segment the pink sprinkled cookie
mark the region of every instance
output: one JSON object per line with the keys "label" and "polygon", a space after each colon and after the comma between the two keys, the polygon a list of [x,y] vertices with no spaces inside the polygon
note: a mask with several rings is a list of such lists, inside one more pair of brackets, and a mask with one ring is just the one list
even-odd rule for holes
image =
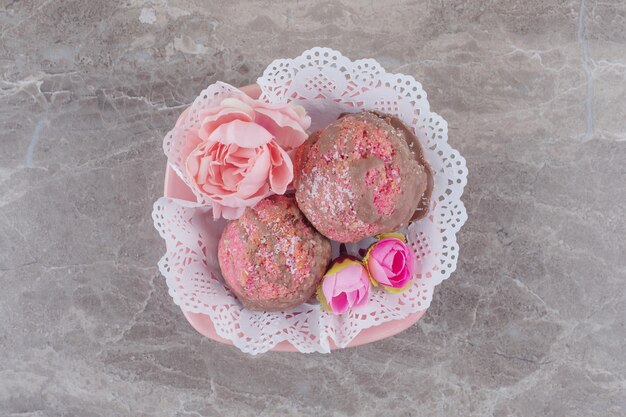
{"label": "pink sprinkled cookie", "polygon": [[355,114],[345,114],[324,129],[313,133],[294,155],[296,198],[300,209],[315,228],[326,237],[341,242],[355,242],[372,235],[394,231],[406,226],[409,221],[424,217],[428,209],[433,182],[431,169],[425,160],[418,140],[408,127],[395,117],[373,112],[364,112]]}
{"label": "pink sprinkled cookie", "polygon": [[246,308],[251,310],[270,311],[281,311],[290,309],[305,302],[314,294],[317,285],[323,276],[331,257],[330,242],[316,231],[309,223],[298,208],[294,199],[289,197],[276,195],[265,199],[252,208],[247,208],[241,218],[228,223],[220,239],[218,250],[218,258],[224,281]]}

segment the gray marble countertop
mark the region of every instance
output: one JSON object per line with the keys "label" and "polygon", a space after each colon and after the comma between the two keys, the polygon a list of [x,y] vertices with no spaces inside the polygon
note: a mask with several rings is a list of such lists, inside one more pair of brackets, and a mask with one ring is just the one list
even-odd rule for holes
{"label": "gray marble countertop", "polygon": [[[0,416],[600,416],[626,416],[626,225],[626,3],[621,0],[390,1],[190,1],[186,0],[0,1],[0,395]],[[403,333],[380,342],[327,355],[270,353],[252,357],[199,336],[172,302],[155,264],[165,248],[150,220],[151,205],[162,193],[165,160],[160,143],[180,112],[203,87],[219,79],[235,85],[249,84],[275,58],[296,56],[305,49],[317,45],[335,48],[351,58],[374,57],[389,70],[413,75],[425,85],[432,108],[449,120],[451,144],[466,157],[470,175],[464,198],[470,219],[458,235],[461,251],[457,272],[437,289],[432,306],[420,322]]]}

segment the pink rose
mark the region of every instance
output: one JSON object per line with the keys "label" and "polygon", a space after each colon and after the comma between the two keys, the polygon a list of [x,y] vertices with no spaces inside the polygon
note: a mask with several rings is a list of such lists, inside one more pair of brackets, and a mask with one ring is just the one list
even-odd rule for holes
{"label": "pink rose", "polygon": [[288,152],[294,149],[304,142],[308,136],[306,130],[310,125],[310,119],[301,106],[291,105],[273,105],[257,101],[243,95],[222,100],[220,105],[203,111],[199,114],[200,124],[197,136],[199,143],[186,157],[186,173],[193,187],[212,201],[213,213],[215,218],[235,219],[241,216],[246,207],[253,206],[266,197],[273,194],[284,194],[288,186],[293,181],[293,165]]}
{"label": "pink rose", "polygon": [[411,281],[415,267],[414,252],[407,246],[405,237],[399,233],[390,233],[377,236],[381,240],[371,245],[366,254],[363,261],[367,268],[373,285],[375,286],[382,285],[388,292],[398,293],[404,291],[410,287]]}
{"label": "pink rose", "polygon": [[362,263],[352,258],[344,256],[335,260],[324,276],[317,293],[318,298],[324,310],[329,311],[335,314],[341,314],[347,312],[350,308],[361,306],[367,303],[369,298],[370,280],[367,272]]}

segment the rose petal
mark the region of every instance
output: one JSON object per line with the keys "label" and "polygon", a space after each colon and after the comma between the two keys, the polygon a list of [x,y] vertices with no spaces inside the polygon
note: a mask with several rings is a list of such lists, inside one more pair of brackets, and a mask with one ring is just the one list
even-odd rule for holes
{"label": "rose petal", "polygon": [[195,178],[198,172],[200,164],[199,159],[201,159],[197,156],[193,154],[191,154],[187,159],[186,163],[186,167],[188,175],[193,178]]}
{"label": "rose petal", "polygon": [[350,306],[347,295],[343,293],[338,296],[334,297],[329,301],[329,305],[334,313],[339,314],[345,313],[349,308]]}
{"label": "rose petal", "polygon": [[[190,129],[184,130],[181,128],[174,128],[171,133],[174,137],[174,141],[179,141],[180,143],[184,143],[184,145],[179,151],[178,156],[180,156],[183,161],[186,161],[190,155],[200,148],[203,144],[202,140],[198,136],[196,131]],[[168,154],[168,157],[172,156]]]}
{"label": "rose petal", "polygon": [[393,285],[391,285],[395,288],[400,288],[405,286],[407,282],[411,279],[411,275],[410,275],[408,270],[404,269],[406,270],[403,271],[398,275],[394,277],[391,281]]}
{"label": "rose petal", "polygon": [[235,208],[223,206],[221,204],[213,202],[212,207],[213,216],[216,220],[222,217],[226,219],[231,220],[237,219],[242,216],[245,210],[245,207],[239,207]]}
{"label": "rose petal", "polygon": [[328,302],[332,298],[334,294],[334,290],[337,277],[335,274],[329,274],[331,275],[327,275],[323,278],[322,285],[322,291]]}
{"label": "rose petal", "polygon": [[211,162],[209,158],[208,157],[204,157],[200,159],[200,164],[197,173],[196,177],[198,185],[199,184],[204,184],[209,173],[209,170]]}
{"label": "rose petal", "polygon": [[219,185],[211,183],[204,183],[200,187],[207,195],[213,199],[218,198],[223,198],[233,191],[226,189],[223,185]]}
{"label": "rose petal", "polygon": [[255,110],[262,109],[266,109],[272,111],[278,111],[283,113],[293,120],[295,120],[300,125],[303,130],[307,130],[310,126],[311,122],[311,118],[307,115],[304,107],[300,105],[292,103],[284,104],[273,104],[259,101],[255,101],[253,105]]}
{"label": "rose petal", "polygon": [[210,153],[213,157],[213,160],[217,163],[222,164],[227,156],[230,150],[231,146],[229,145],[225,145],[219,142],[211,142],[210,150],[206,153]]}
{"label": "rose petal", "polygon": [[381,264],[384,263],[384,258],[388,253],[395,245],[397,241],[394,239],[384,239],[375,243],[371,251],[371,256],[375,257]]}
{"label": "rose petal", "polygon": [[295,112],[296,119],[291,117],[283,111],[279,110],[266,109],[262,108],[255,108],[255,122],[267,129],[273,136],[278,144],[286,150],[290,150],[294,149],[303,143],[307,139],[308,135],[298,120],[300,118]]}
{"label": "rose petal", "polygon": [[385,271],[385,274],[388,276],[395,274],[392,269],[393,253],[394,255],[395,251],[392,247],[392,249],[384,253],[384,252],[379,250],[375,252],[377,256],[374,257]]}
{"label": "rose petal", "polygon": [[394,294],[398,294],[403,292],[407,290],[411,287],[412,283],[411,280],[408,280],[405,286],[404,286],[400,288],[388,287],[384,287],[385,291]]}
{"label": "rose petal", "polygon": [[346,298],[347,298],[348,306],[351,307],[354,305],[357,298],[357,291],[355,290],[356,291],[345,292],[341,294],[345,294]]}
{"label": "rose petal", "polygon": [[362,286],[358,293],[359,296],[357,300],[357,304],[362,305],[369,301],[369,292],[371,284],[368,273],[363,268],[363,272],[361,276],[361,280]]}
{"label": "rose petal", "polygon": [[220,195],[221,199],[220,203],[225,206],[236,208],[237,207],[251,207],[255,206],[258,202],[262,200],[271,194],[269,187],[266,183],[258,192],[250,196],[246,196],[245,198],[240,197],[237,193],[231,193],[225,192],[224,194]]}
{"label": "rose petal", "polygon": [[377,282],[383,285],[390,285],[385,269],[380,265],[376,259],[370,258],[368,261],[368,268],[371,275]]}
{"label": "rose petal", "polygon": [[284,195],[288,186],[293,181],[293,165],[291,159],[284,150],[273,141],[268,144],[268,148],[270,152],[271,162],[271,166],[269,176],[270,185],[274,193]]}
{"label": "rose petal", "polygon": [[396,274],[394,272],[391,268],[391,266],[386,263],[380,263],[381,266],[385,272],[385,274],[388,278]]}
{"label": "rose petal", "polygon": [[347,267],[341,271],[341,273],[337,274],[337,280],[335,286],[335,295],[339,292],[350,292],[355,291],[362,287],[361,276],[363,270],[363,266],[355,263]]}
{"label": "rose petal", "polygon": [[240,120],[235,120],[227,124],[224,124],[216,128],[207,139],[209,141],[215,141],[224,144],[236,144],[241,147],[248,148],[255,148],[266,144],[272,139],[272,135],[264,128],[257,124]]}
{"label": "rose petal", "polygon": [[207,140],[214,131],[221,126],[228,124],[236,120],[247,122],[252,122],[254,119],[254,113],[250,113],[234,108],[223,108],[216,114],[211,114],[205,111],[199,114],[201,122],[200,128],[197,135],[203,140]]}
{"label": "rose petal", "polygon": [[[225,162],[239,167],[245,167],[249,165],[249,161],[254,158],[257,154],[256,148],[243,148],[237,146],[237,150],[232,150],[225,158]],[[235,144],[230,146],[236,146]]]}
{"label": "rose petal", "polygon": [[225,187],[229,189],[236,189],[238,184],[243,180],[243,176],[240,170],[233,167],[229,167],[222,172],[222,181]]}
{"label": "rose petal", "polygon": [[300,105],[293,105],[292,107],[294,111],[300,118],[303,122],[301,125],[305,130],[309,128],[311,123],[311,118],[308,116],[304,107]]}
{"label": "rose petal", "polygon": [[394,273],[397,273],[405,268],[406,262],[405,260],[405,256],[404,252],[396,251],[393,258],[392,263],[392,268],[391,268]]}
{"label": "rose petal", "polygon": [[270,165],[270,154],[266,147],[258,155],[251,163],[252,163],[245,175],[244,179],[238,184],[238,195],[242,197],[252,195],[258,191],[267,181],[269,175]]}
{"label": "rose petal", "polygon": [[357,291],[357,298],[354,305],[357,306],[361,306],[365,304],[369,301],[369,285],[368,287],[364,287]]}
{"label": "rose petal", "polygon": [[395,245],[389,249],[384,255],[382,259],[382,263],[383,263],[390,266],[394,263],[393,262],[395,255],[398,251],[398,249],[397,245]]}
{"label": "rose petal", "polygon": [[213,162],[209,166],[209,172],[206,181],[207,184],[211,184],[219,187],[223,187],[223,181],[222,176],[223,166],[218,163]]}
{"label": "rose petal", "polygon": [[267,197],[265,196],[271,195],[271,188],[270,190],[269,184],[266,183],[262,185],[262,186],[257,192],[246,198],[253,198],[260,197],[260,199]]}
{"label": "rose petal", "polygon": [[238,98],[230,97],[223,100],[220,104],[222,107],[226,107],[240,110],[248,114],[252,117],[254,117],[254,110],[252,106]]}

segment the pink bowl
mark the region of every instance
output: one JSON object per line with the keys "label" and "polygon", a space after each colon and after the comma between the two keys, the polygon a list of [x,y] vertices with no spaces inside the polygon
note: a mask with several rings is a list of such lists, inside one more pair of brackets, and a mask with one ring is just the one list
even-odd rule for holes
{"label": "pink bowl", "polygon": [[[377,341],[398,334],[411,326],[425,314],[426,310],[411,314],[404,319],[391,321],[361,331],[347,346],[352,347]],[[187,186],[174,172],[168,164],[166,169],[164,191],[166,197],[195,201],[195,197],[192,192]],[[215,328],[209,316],[203,314],[187,312],[183,310],[183,313],[193,328],[203,335],[221,343],[232,345],[232,342],[219,336],[216,332]],[[253,98],[258,98],[261,93],[259,86],[253,83],[240,89]],[[298,351],[297,349],[287,341],[277,344],[271,351],[292,352]],[[331,339],[329,344],[333,350],[338,348]]]}

